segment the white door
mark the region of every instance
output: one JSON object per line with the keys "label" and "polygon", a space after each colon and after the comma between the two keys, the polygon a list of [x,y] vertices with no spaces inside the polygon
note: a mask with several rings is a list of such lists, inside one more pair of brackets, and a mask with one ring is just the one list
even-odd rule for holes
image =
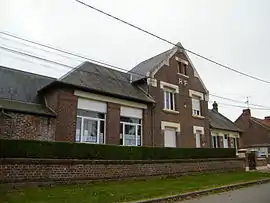
{"label": "white door", "polygon": [[176,129],[172,128],[166,128],[164,132],[164,147],[176,147]]}
{"label": "white door", "polygon": [[200,148],[201,146],[201,132],[200,131],[196,131],[196,148]]}
{"label": "white door", "polygon": [[224,135],[224,141],[223,139],[224,144],[224,148],[228,148],[228,135]]}

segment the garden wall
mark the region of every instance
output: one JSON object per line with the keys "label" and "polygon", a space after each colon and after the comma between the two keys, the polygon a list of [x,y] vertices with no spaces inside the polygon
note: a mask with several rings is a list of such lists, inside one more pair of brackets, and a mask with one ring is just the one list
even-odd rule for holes
{"label": "garden wall", "polygon": [[97,180],[122,179],[134,177],[161,176],[175,176],[197,172],[211,172],[244,171],[244,159],[231,158],[199,159],[166,160],[145,160],[141,161],[137,160],[125,160],[121,161],[113,160],[108,161],[104,160],[85,160],[63,159],[41,159],[19,158],[2,158],[0,161],[0,183],[37,182],[55,182],[59,181],[76,182],[79,180]]}

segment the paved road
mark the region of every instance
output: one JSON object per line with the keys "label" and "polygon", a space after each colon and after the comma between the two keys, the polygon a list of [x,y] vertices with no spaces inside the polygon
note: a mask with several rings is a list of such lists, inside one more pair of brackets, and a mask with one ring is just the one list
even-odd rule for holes
{"label": "paved road", "polygon": [[228,192],[225,192],[217,194],[201,197],[201,198],[184,201],[180,202],[183,203],[270,203],[270,183],[266,184],[265,184],[253,186],[246,188],[241,189]]}

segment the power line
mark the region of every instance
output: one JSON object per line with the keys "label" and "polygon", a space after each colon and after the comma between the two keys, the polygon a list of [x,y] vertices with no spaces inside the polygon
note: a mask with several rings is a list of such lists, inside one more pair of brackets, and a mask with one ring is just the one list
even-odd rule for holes
{"label": "power line", "polygon": [[[32,41],[21,37],[17,36],[16,35],[5,32],[0,32],[0,34],[1,34],[12,37],[18,39],[34,44],[44,47],[60,52],[76,57],[89,61],[103,65],[109,67],[123,71],[125,71],[126,73],[127,70],[110,64],[96,60],[90,58],[85,56],[74,53],[58,48],[53,47],[49,45],[39,43],[39,42]],[[129,71],[130,73],[145,77],[147,76],[137,73],[138,72]]]}
{"label": "power line", "polygon": [[[218,105],[219,105],[223,106],[221,105],[234,107],[243,108],[241,109],[245,108],[244,109],[248,107],[245,106],[237,105],[225,103],[220,103],[219,101]],[[270,110],[270,108],[264,108],[250,107],[250,109],[259,110]],[[213,101],[208,101],[211,102],[215,102]]]}
{"label": "power line", "polygon": [[[230,101],[238,103],[248,104],[247,103],[247,101],[244,102],[237,100],[225,97],[214,94],[209,93],[209,95],[213,96],[214,97]],[[258,104],[256,104],[248,103],[249,105],[254,106],[266,108],[269,108],[270,110],[270,107]]]}
{"label": "power line", "polygon": [[51,60],[36,56],[26,53],[12,49],[10,49],[6,47],[0,46],[0,50],[1,49],[14,53],[15,53],[26,56],[34,58],[40,60],[50,63],[51,63],[61,66],[68,68],[74,69],[73,68],[73,67],[68,65],[57,62]]}
{"label": "power line", "polygon": [[[40,47],[34,46],[30,44],[23,43],[16,40],[17,41],[13,40],[9,39],[11,38],[6,38],[0,35],[0,38],[10,42],[14,43],[14,42],[25,46],[31,48],[37,49],[42,51],[45,52],[57,55],[61,57],[62,57],[72,60],[79,60],[77,61],[82,62],[81,60],[74,58],[73,58],[69,56],[63,55],[59,53],[50,51],[48,50],[43,49]],[[0,33],[2,34],[1,31]],[[24,49],[23,51],[25,51]]]}
{"label": "power line", "polygon": [[250,78],[256,80],[266,83],[270,84],[270,81],[265,80],[237,70],[230,67],[226,65],[224,65],[214,60],[209,58],[190,50],[178,45],[178,44],[172,42],[151,32],[137,26],[120,18],[106,12],[102,10],[90,5],[83,2],[79,0],[74,0],[77,2],[85,6],[94,10],[107,16],[123,23],[136,29],[154,37],[167,43],[178,47],[198,57],[208,61],[223,68],[224,68],[239,74]]}
{"label": "power line", "polygon": [[[6,47],[0,46],[0,50],[1,49],[17,54],[29,57],[35,58],[35,59],[44,61],[48,63],[55,64],[66,68],[73,69],[74,69],[74,67],[61,63],[57,62],[47,59],[33,55],[28,53],[24,53],[24,52],[12,49],[10,49]],[[219,98],[231,101],[238,103],[246,103],[241,101],[225,97],[210,93],[209,95]],[[269,110],[267,109],[268,107],[270,111],[270,107],[262,106],[264,105],[254,104],[249,104],[255,106],[264,107],[262,108],[256,108],[254,109],[265,110]],[[98,76],[101,76],[97,73],[92,71],[81,70],[79,71],[84,72],[94,74]],[[106,77],[114,80],[123,82],[125,80],[118,79],[114,77],[112,77],[106,76]],[[229,104],[224,104],[226,105],[230,105],[236,107],[247,108],[244,106],[240,106]],[[47,66],[46,66],[44,67],[48,67],[52,69],[54,68]],[[32,62],[28,60],[26,60],[29,62]],[[223,105],[222,103],[219,104]],[[43,64],[38,64],[41,65]],[[183,96],[185,95],[180,95]],[[85,83],[84,81],[83,83]]]}

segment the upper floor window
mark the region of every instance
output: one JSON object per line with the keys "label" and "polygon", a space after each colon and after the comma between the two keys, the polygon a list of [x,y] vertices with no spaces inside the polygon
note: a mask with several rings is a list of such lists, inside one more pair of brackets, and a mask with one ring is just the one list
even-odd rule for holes
{"label": "upper floor window", "polygon": [[178,73],[185,75],[187,75],[187,65],[184,63],[178,61]]}
{"label": "upper floor window", "polygon": [[201,111],[200,98],[196,96],[192,96],[192,115],[199,116],[201,116]]}
{"label": "upper floor window", "polygon": [[164,89],[164,109],[173,110],[175,110],[175,91],[171,89],[166,89],[168,88]]}

